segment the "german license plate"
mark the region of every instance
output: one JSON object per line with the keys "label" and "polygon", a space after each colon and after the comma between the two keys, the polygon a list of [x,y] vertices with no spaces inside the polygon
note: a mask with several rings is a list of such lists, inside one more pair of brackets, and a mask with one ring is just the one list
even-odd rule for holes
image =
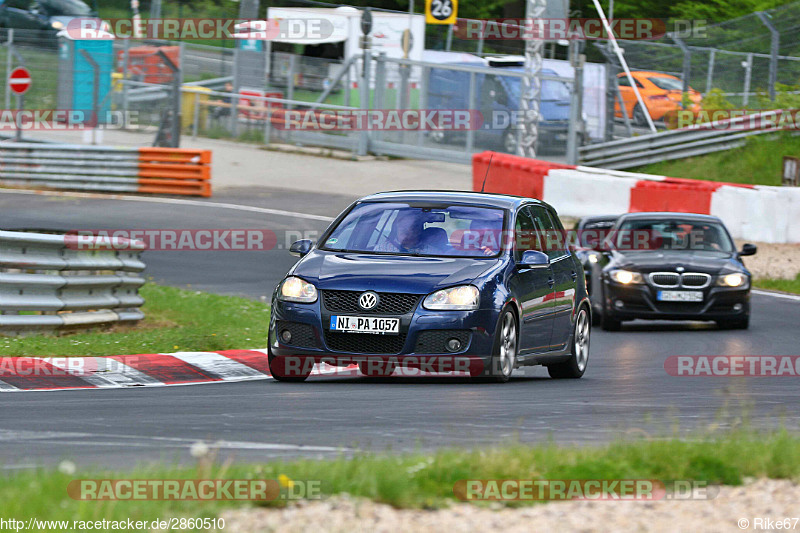
{"label": "german license plate", "polygon": [[394,318],[369,317],[349,316],[343,316],[333,315],[330,320],[330,331],[353,332],[375,334],[388,334],[390,335],[399,334],[400,318]]}
{"label": "german license plate", "polygon": [[668,291],[658,291],[657,298],[659,301],[672,302],[703,302],[703,295],[702,291]]}

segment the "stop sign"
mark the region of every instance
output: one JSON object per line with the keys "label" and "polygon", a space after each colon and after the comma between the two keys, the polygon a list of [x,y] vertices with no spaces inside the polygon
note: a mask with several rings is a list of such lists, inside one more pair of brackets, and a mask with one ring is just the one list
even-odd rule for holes
{"label": "stop sign", "polygon": [[8,85],[12,92],[19,95],[25,94],[31,85],[31,74],[25,67],[17,67],[10,73],[8,81]]}

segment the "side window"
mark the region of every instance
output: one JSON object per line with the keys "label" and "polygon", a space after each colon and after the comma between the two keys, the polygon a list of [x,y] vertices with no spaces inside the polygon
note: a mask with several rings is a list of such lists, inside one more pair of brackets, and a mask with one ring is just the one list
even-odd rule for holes
{"label": "side window", "polygon": [[564,240],[565,236],[562,225],[559,220],[553,218],[547,210],[540,206],[531,206],[531,210],[535,224],[541,228],[542,236],[544,247],[543,249],[547,254],[551,261],[565,255],[566,253]]}
{"label": "side window", "polygon": [[514,253],[515,261],[519,261],[524,251],[533,249],[537,249],[537,229],[527,207],[523,207],[517,212],[514,239]]}
{"label": "side window", "polygon": [[622,77],[618,77],[618,85],[621,87],[629,87],[631,86],[629,81],[626,76],[620,76]]}

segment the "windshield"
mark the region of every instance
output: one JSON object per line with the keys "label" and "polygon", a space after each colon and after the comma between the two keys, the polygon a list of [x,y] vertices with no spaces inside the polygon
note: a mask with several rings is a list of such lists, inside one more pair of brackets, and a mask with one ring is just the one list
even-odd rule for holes
{"label": "windshield", "polygon": [[683,82],[678,79],[663,77],[650,77],[647,79],[659,88],[663,90],[672,90],[683,91]]}
{"label": "windshield", "polygon": [[79,0],[39,0],[39,3],[43,6],[50,16],[71,15],[78,15],[85,16],[91,14],[91,9],[83,2]]}
{"label": "windshield", "polygon": [[321,248],[325,250],[402,255],[428,256],[471,257],[497,256],[502,249],[498,237],[503,229],[504,211],[499,209],[469,206],[428,203],[380,202],[368,202],[357,205],[347,215],[329,234]]}
{"label": "windshield", "polygon": [[[551,80],[543,80],[541,86],[540,101],[562,101],[569,102],[570,96],[570,90],[568,85],[564,82]],[[521,95],[521,78],[506,76],[513,94]]]}
{"label": "windshield", "polygon": [[616,247],[621,250],[673,250],[693,252],[699,251],[734,252],[735,248],[728,234],[720,223],[703,221],[674,219],[666,220],[637,220],[625,221],[616,231]]}

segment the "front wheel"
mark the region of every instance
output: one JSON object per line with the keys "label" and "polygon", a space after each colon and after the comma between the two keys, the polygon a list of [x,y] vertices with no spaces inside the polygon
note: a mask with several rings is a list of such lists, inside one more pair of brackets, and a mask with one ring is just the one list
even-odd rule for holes
{"label": "front wheel", "polygon": [[[309,376],[314,365],[300,357],[297,365],[288,364],[285,359],[278,361],[276,357],[272,354],[271,340],[268,336],[268,363],[272,377],[277,381],[288,382],[304,382]],[[287,370],[288,365],[292,370]]]}
{"label": "front wheel", "polygon": [[483,369],[479,377],[485,380],[503,383],[508,381],[516,365],[518,341],[517,320],[514,312],[507,307],[502,313],[498,322],[491,358],[488,367]]}
{"label": "front wheel", "polygon": [[581,307],[576,318],[573,335],[571,355],[569,359],[565,362],[551,365],[547,367],[549,375],[553,378],[558,379],[576,379],[582,377],[586,369],[588,363],[591,331],[589,313],[585,307]]}

